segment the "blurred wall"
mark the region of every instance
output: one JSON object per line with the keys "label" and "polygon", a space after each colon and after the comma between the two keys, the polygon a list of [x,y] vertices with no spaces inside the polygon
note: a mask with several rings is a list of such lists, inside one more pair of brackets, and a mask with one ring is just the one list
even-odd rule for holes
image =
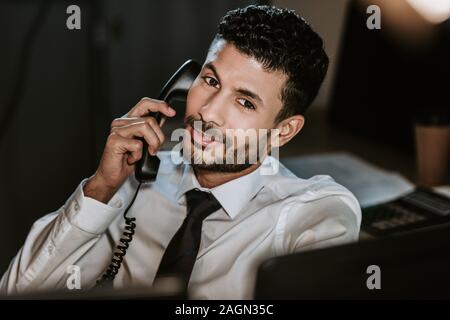
{"label": "blurred wall", "polygon": [[[0,197],[1,209],[0,238],[3,248],[0,258],[0,274],[4,270],[8,262],[19,248],[33,222],[36,218],[52,211],[61,206],[82,178],[91,174],[94,170],[91,133],[92,116],[89,101],[89,71],[88,36],[86,31],[70,32],[65,28],[66,8],[63,2],[55,3],[47,9],[38,26],[31,25],[38,12],[39,2],[24,1],[10,2],[0,3],[0,71],[0,116],[5,117],[5,106],[9,103],[22,61],[20,57],[27,33],[34,28],[38,29],[27,60],[29,67],[22,88],[18,105],[15,105],[15,118],[8,119],[9,127],[0,144]],[[88,17],[90,11],[87,7],[84,13]]]}

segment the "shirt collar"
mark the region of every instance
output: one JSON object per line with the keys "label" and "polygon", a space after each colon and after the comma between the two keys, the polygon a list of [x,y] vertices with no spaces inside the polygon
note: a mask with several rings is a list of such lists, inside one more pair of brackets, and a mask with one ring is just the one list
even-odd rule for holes
{"label": "shirt collar", "polygon": [[198,189],[207,192],[211,192],[219,202],[231,219],[234,219],[248,203],[264,186],[267,182],[267,177],[271,177],[262,173],[262,169],[270,165],[270,161],[268,157],[266,157],[261,166],[252,172],[248,174],[211,189],[201,187],[196,177],[193,169],[191,165],[187,164],[184,165],[184,169],[176,195],[176,199],[179,204],[185,204],[185,199],[184,194],[191,189]]}

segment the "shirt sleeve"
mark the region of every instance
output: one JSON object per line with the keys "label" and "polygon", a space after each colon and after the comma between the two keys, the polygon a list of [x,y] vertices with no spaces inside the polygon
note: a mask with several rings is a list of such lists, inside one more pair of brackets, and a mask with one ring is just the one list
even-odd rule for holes
{"label": "shirt sleeve", "polygon": [[41,218],[34,223],[23,246],[10,264],[8,269],[3,276],[0,283],[0,294],[8,295],[30,291],[45,289],[55,289],[58,283],[65,283],[62,278],[68,275],[64,272],[58,272],[59,276],[52,273],[63,266],[73,264],[93,246],[107,229],[111,223],[123,209],[123,197],[118,191],[107,205],[85,196],[82,188],[88,179],[84,179],[63,206],[56,211]]}
{"label": "shirt sleeve", "polygon": [[315,201],[307,202],[302,202],[294,199],[283,208],[277,226],[278,241],[276,243],[276,249],[277,254],[287,254],[305,250],[318,249],[357,241],[360,227],[360,220],[361,213],[359,205],[356,199],[339,196],[329,196]]}

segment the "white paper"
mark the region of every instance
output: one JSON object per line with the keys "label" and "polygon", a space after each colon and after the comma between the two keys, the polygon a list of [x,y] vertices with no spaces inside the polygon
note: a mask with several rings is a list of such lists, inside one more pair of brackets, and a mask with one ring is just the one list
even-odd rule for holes
{"label": "white paper", "polygon": [[280,160],[283,164],[299,177],[304,178],[309,178],[315,175],[324,174],[331,176],[335,181],[344,186],[353,193],[360,203],[361,207],[366,207],[383,203],[396,199],[414,190],[415,185],[399,174],[395,172],[390,172],[377,167],[353,155],[343,152],[338,152],[334,153],[327,153],[315,155],[285,158]]}
{"label": "white paper", "polygon": [[448,197],[450,198],[450,186],[440,186],[438,187],[434,187],[433,189],[435,192]]}

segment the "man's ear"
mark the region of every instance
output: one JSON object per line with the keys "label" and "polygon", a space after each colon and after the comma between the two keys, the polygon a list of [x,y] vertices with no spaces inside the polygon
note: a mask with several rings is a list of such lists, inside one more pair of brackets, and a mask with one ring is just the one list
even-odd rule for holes
{"label": "man's ear", "polygon": [[282,146],[288,142],[294,137],[298,134],[303,127],[305,122],[304,116],[300,115],[295,115],[281,121],[275,128],[279,130],[278,137],[280,138],[274,141],[278,140],[278,147]]}

